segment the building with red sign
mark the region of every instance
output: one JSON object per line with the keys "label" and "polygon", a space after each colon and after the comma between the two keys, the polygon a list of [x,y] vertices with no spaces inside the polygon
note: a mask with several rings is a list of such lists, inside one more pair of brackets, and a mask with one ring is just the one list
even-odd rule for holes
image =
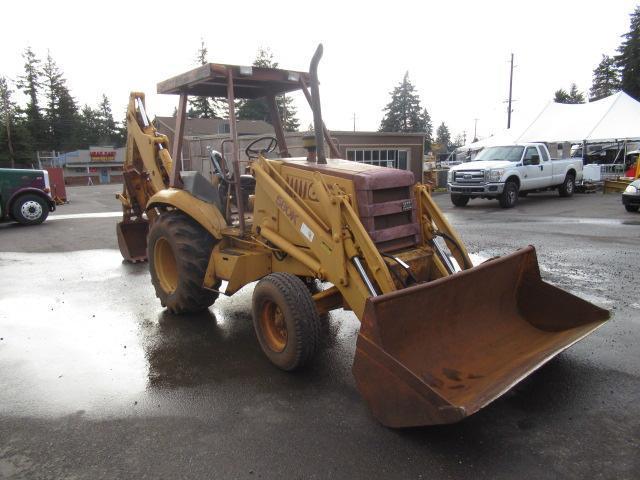
{"label": "building with red sign", "polygon": [[122,167],[124,162],[125,152],[125,147],[115,148],[111,146],[93,146],[85,150],[79,150],[62,154],[56,159],[56,164],[64,166],[65,183],[68,185],[89,185],[115,183],[122,183]]}

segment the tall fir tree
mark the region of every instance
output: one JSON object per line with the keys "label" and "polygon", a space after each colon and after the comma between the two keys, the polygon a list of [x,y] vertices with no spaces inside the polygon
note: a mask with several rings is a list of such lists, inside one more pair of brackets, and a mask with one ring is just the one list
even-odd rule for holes
{"label": "tall fir tree", "polygon": [[[261,120],[271,123],[271,119],[267,103],[262,99],[249,99],[239,102],[237,109],[237,115],[239,119],[256,120]],[[294,100],[291,96],[281,95],[276,97],[276,103],[282,124],[285,131],[298,131],[300,125],[297,116],[297,110],[294,104]],[[269,49],[260,48],[254,61],[252,66],[267,68],[278,68],[278,62],[276,62],[272,53]]]}
{"label": "tall fir tree", "polygon": [[44,118],[46,126],[47,140],[47,149],[59,151],[74,149],[77,145],[79,125],[78,108],[66,85],[66,81],[61,71],[49,52],[42,68],[42,85],[46,102],[44,110]]}
{"label": "tall fir tree", "polygon": [[[219,100],[204,96],[191,98],[188,103],[189,107],[187,114],[189,118],[219,118]],[[196,58],[196,63],[199,65],[204,65],[208,63],[207,56],[209,52],[203,39],[201,39],[201,43]]]}
{"label": "tall fir tree", "polygon": [[602,55],[602,59],[598,65],[593,71],[593,75],[592,86],[589,93],[589,101],[595,101],[604,98],[613,94],[620,90],[620,77],[615,58],[606,55]]}
{"label": "tall fir tree", "polygon": [[380,126],[379,131],[384,132],[426,132],[428,126],[430,126],[430,118],[426,110],[421,107],[419,95],[415,92],[415,88],[410,81],[408,72],[406,72],[402,82],[390,93],[391,100],[384,109],[385,113]]}
{"label": "tall fir tree", "polygon": [[0,165],[12,168],[19,165],[26,166],[31,164],[34,157],[33,143],[29,133],[25,125],[25,117],[20,112],[19,108],[13,99],[13,92],[8,79],[4,77],[0,77]]}
{"label": "tall fir tree", "polygon": [[554,102],[558,103],[571,104],[578,104],[585,103],[585,98],[583,93],[579,92],[575,83],[572,83],[568,92],[566,90],[562,89],[557,90],[554,95]]}
{"label": "tall fir tree", "polygon": [[27,104],[23,111],[25,115],[25,127],[29,133],[34,146],[35,150],[45,148],[45,128],[38,97],[41,87],[41,74],[40,61],[36,56],[31,47],[27,47],[22,55],[24,62],[24,74],[18,77],[17,85],[28,98]]}
{"label": "tall fir tree", "polygon": [[424,150],[425,154],[430,151],[432,146],[433,140],[433,128],[431,118],[426,108],[424,108],[422,115],[422,119],[421,119],[424,124],[425,141],[424,142]]}
{"label": "tall fir tree", "polygon": [[0,125],[3,129],[0,133],[0,139],[2,139],[0,146],[0,160],[5,152],[11,168],[15,168],[15,151],[14,147],[13,134],[15,122],[15,118],[16,106],[12,99],[12,91],[9,86],[7,79],[0,75]]}
{"label": "tall fir tree", "polygon": [[615,57],[620,71],[621,85],[621,89],[637,100],[640,100],[640,6],[637,6],[631,15],[629,31],[623,35],[623,40],[618,49],[619,55]]}
{"label": "tall fir tree", "polygon": [[99,136],[100,134],[99,115],[98,111],[86,104],[81,110],[80,115],[80,125],[78,139],[78,144],[79,148],[87,148],[93,145],[97,145],[100,143]]}
{"label": "tall fir tree", "polygon": [[118,133],[115,121],[114,121],[110,102],[106,95],[103,93],[102,98],[97,110],[97,123],[98,141],[103,145],[115,145],[118,141]]}
{"label": "tall fir tree", "polygon": [[447,151],[451,150],[452,147],[451,134],[448,128],[443,121],[439,126],[436,131],[436,143],[443,149]]}

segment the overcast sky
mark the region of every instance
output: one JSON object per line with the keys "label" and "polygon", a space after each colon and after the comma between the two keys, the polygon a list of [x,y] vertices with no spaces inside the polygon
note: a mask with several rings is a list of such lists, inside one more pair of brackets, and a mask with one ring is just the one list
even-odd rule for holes
{"label": "overcast sky", "polygon": [[[554,91],[575,81],[582,92],[590,87],[592,71],[604,54],[613,54],[629,26],[629,16],[637,2],[625,0],[601,2],[567,1],[475,1],[405,2],[397,1],[339,2],[191,1],[138,3],[134,1],[74,2],[7,1],[2,4],[4,23],[0,31],[0,74],[15,79],[22,69],[21,51],[29,44],[40,58],[49,50],[67,78],[70,90],[80,104],[96,105],[103,91],[111,100],[117,120],[123,117],[129,90],[146,91],[150,111],[157,115],[171,115],[178,97],[155,95],[156,83],[192,68],[201,38],[207,43],[211,63],[251,64],[259,47],[269,47],[282,68],[306,70],[317,43],[324,43],[324,56],[319,69],[324,119],[330,130],[352,130],[354,112],[357,130],[377,130],[391,90],[401,81],[406,70],[431,116],[435,127],[444,120],[454,135],[466,131],[469,138],[473,135],[474,119],[478,118],[478,136],[483,137],[505,128],[510,52],[515,54],[513,127],[526,125],[553,96]],[[302,127],[306,128],[312,118],[302,97],[296,98]]]}

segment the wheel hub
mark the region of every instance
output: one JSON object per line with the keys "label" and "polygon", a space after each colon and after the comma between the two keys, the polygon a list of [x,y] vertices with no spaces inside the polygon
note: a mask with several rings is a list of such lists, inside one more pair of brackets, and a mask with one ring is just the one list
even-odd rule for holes
{"label": "wheel hub", "polygon": [[282,352],[287,345],[288,335],[286,323],[284,315],[282,311],[278,305],[272,302],[266,301],[263,306],[260,318],[260,326],[264,336],[264,339],[269,348],[275,352]]}
{"label": "wheel hub", "polygon": [[39,219],[42,216],[43,210],[41,205],[38,201],[30,200],[21,205],[21,213],[24,218],[31,221]]}
{"label": "wheel hub", "polygon": [[161,287],[167,294],[171,294],[176,290],[178,283],[178,273],[176,259],[172,248],[169,242],[164,238],[160,238],[155,242],[153,256],[154,254],[154,269]]}

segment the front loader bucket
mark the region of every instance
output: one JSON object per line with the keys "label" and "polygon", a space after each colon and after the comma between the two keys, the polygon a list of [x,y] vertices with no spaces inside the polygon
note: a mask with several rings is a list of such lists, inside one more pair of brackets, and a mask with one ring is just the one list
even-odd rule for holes
{"label": "front loader bucket", "polygon": [[124,221],[117,223],[117,234],[118,244],[122,255],[125,260],[133,262],[145,261],[147,258],[147,237],[149,225],[145,219],[131,222]]}
{"label": "front loader bucket", "polygon": [[358,339],[353,371],[358,389],[379,421],[390,427],[403,427],[453,423],[473,414],[500,396],[552,358],[602,325],[609,317],[609,312],[541,280],[534,248],[530,246],[510,255],[486,262],[476,267],[429,283],[418,285],[367,300]]}

